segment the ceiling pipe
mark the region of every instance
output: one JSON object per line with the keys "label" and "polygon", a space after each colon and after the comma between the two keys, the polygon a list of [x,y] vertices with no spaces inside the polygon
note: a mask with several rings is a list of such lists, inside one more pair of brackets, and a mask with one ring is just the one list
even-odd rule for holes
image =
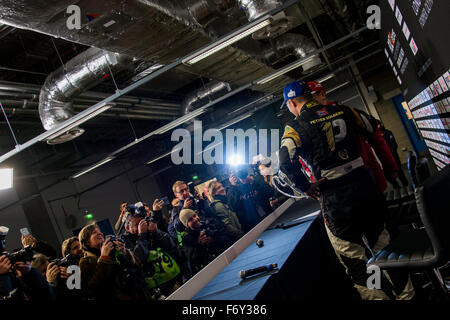
{"label": "ceiling pipe", "polygon": [[349,32],[353,32],[355,29],[356,25],[350,14],[349,9],[346,2],[342,0],[328,0],[332,7],[333,7],[334,11],[342,20],[346,28]]}
{"label": "ceiling pipe", "polygon": [[269,12],[282,5],[282,1],[278,0],[239,0],[238,2],[241,8],[244,10],[249,21],[255,20],[263,15],[268,12]]}
{"label": "ceiling pipe", "polygon": [[[0,3],[0,21],[11,26],[43,33],[56,37],[84,44],[98,47],[104,49],[91,48],[82,53],[48,76],[41,90],[40,97],[39,112],[42,124],[46,130],[50,130],[73,116],[71,107],[74,97],[103,81],[105,76],[132,67],[136,72],[136,67],[142,60],[131,58],[128,54],[138,51],[138,59],[152,60],[163,54],[163,50],[167,52],[167,48],[171,48],[176,40],[190,37],[189,32],[174,27],[173,38],[164,37],[158,41],[151,40],[153,44],[142,49],[142,43],[147,43],[153,33],[149,31],[149,26],[141,21],[150,20],[160,21],[167,24],[167,18],[171,17],[194,29],[203,33],[200,27],[208,22],[214,17],[207,1],[203,0],[182,0],[164,1],[138,0],[125,2],[118,0],[113,0],[102,6],[98,5],[102,17],[93,23],[83,22],[83,29],[87,29],[93,32],[81,32],[62,27],[66,18],[57,17],[59,12],[64,12],[71,3],[66,0],[56,0],[49,4],[36,0],[5,0]],[[64,142],[72,140],[84,132],[76,126],[66,139],[62,138],[58,140]],[[117,48],[121,53],[103,50],[112,47]],[[111,23],[115,26],[107,30],[100,30]],[[141,26],[140,30],[130,27],[131,23]],[[114,30],[114,34],[110,32],[105,37],[105,31]],[[122,28],[116,28],[116,19]],[[81,1],[76,4],[80,6],[85,2]],[[181,45],[188,40],[178,41]],[[163,65],[168,61],[160,61]],[[130,46],[125,45],[130,42]]]}
{"label": "ceiling pipe", "polygon": [[184,115],[194,110],[224,94],[232,90],[228,83],[213,80],[202,87],[192,92],[186,96],[182,103],[182,114]]}
{"label": "ceiling pipe", "polygon": [[[173,100],[166,100],[150,98],[146,98],[130,96],[123,96],[114,101],[117,103],[127,103],[139,105],[144,105],[150,107],[164,107],[168,110],[180,110],[180,102]],[[36,95],[34,94],[39,94],[42,86],[31,84],[4,81],[0,81],[0,96],[4,94],[6,95],[17,92],[18,95],[23,94],[23,95],[30,94]],[[87,91],[80,94],[75,100],[80,99],[90,100],[94,102],[107,98],[110,94],[101,92]],[[19,97],[23,98],[22,96]]]}
{"label": "ceiling pipe", "polygon": [[202,28],[209,24],[217,18],[216,12],[221,11],[225,11],[233,6],[233,1],[190,0],[173,0],[169,1],[165,0],[137,0],[139,2],[157,10],[177,20],[185,25],[194,29],[199,29],[203,32]]}
{"label": "ceiling pipe", "polygon": [[[277,37],[273,41],[272,46],[268,49],[264,50],[261,55],[263,61],[269,64],[272,64],[281,58],[289,55],[294,55],[298,58],[302,58],[307,56],[310,53],[317,50],[317,46],[309,39],[303,35],[284,32],[291,27],[291,22],[287,18],[282,11],[280,16],[280,14],[273,18],[275,21],[267,28],[272,28],[271,30],[266,29],[256,35],[254,33],[254,38],[272,38]],[[240,6],[244,10],[249,21],[252,21],[282,5],[282,1],[278,0],[238,0]],[[303,70],[306,71],[312,70],[316,66],[321,64],[321,60],[319,56],[316,56],[312,61],[302,66]]]}
{"label": "ceiling pipe", "polygon": [[[284,33],[293,27],[294,23],[294,19],[288,16],[282,11],[271,17],[273,18],[271,24],[260,30],[252,34],[253,39],[258,40],[276,37]],[[283,5],[283,2],[279,0],[238,0],[239,5],[246,15],[249,21],[253,21],[257,19],[267,13]]]}
{"label": "ceiling pipe", "polygon": [[[312,52],[316,51],[317,48],[314,42],[303,35],[290,33],[286,33],[273,40],[272,47],[265,50],[260,54],[260,59],[269,64],[274,64],[279,60],[288,56],[292,55],[299,59],[306,57]],[[315,70],[317,66],[320,66],[322,62],[319,56],[315,55],[311,61],[302,65],[303,71],[306,72],[311,72]]]}
{"label": "ceiling pipe", "polygon": [[[89,48],[50,74],[41,89],[39,100],[39,115],[44,128],[50,130],[73,116],[72,107],[74,97],[78,96],[82,92],[102,82],[106,76],[114,76],[110,74],[132,67],[137,63],[136,59],[122,54],[114,53],[96,48]],[[71,140],[81,135],[84,131],[75,126],[71,131],[66,138],[58,139],[59,143],[66,142]]]}
{"label": "ceiling pipe", "polygon": [[[357,25],[354,18],[353,19],[351,15],[346,2],[342,0],[319,0],[325,12],[332,20],[335,26],[338,30],[341,36],[351,32],[355,31]],[[353,37],[358,40],[360,37],[358,34]],[[356,7],[361,9],[361,3]]]}
{"label": "ceiling pipe", "polygon": [[[144,104],[137,103],[121,102],[116,103],[117,106],[125,108],[132,110],[137,110],[139,109],[152,112],[161,114],[180,115],[181,111],[180,107],[175,107],[156,106]],[[38,100],[39,96],[35,94],[25,93],[8,92],[4,92],[0,91],[0,101],[3,99],[9,99],[10,102],[12,98],[18,102],[14,105],[22,104],[23,108],[34,107],[38,107]],[[100,101],[102,99],[91,99],[77,98],[73,100],[73,106],[83,105],[87,107],[92,105]]]}
{"label": "ceiling pipe", "polygon": [[[125,109],[118,109],[117,112],[114,112],[114,107],[112,111],[105,112],[100,114],[99,117],[117,117],[134,119],[139,120],[173,120],[177,118],[177,115],[163,114],[142,114],[142,111],[135,112]],[[11,107],[16,105],[19,106],[22,104],[20,101],[12,100],[2,100],[2,104],[12,106],[10,107],[5,107],[5,112],[7,112],[9,117],[15,114],[19,114],[38,115],[38,109],[24,109],[20,107],[17,108]],[[73,108],[85,109],[88,107],[77,106]],[[37,107],[37,103],[34,103],[36,107]]]}
{"label": "ceiling pipe", "polygon": [[[145,114],[157,116],[161,116],[178,117],[180,113],[176,112],[163,112],[136,107],[125,108],[120,106],[116,104],[117,107],[110,108],[107,112],[106,110],[105,113],[109,113],[122,112],[133,114]],[[33,111],[33,114],[37,114],[38,110],[23,107],[24,101],[18,100],[14,100],[2,99],[1,101],[4,106],[17,106],[16,110],[22,110]],[[77,109],[84,110],[89,108],[90,104],[78,104],[76,103],[72,105],[72,109]],[[30,107],[38,107],[38,102],[34,101],[26,101],[27,105]]]}

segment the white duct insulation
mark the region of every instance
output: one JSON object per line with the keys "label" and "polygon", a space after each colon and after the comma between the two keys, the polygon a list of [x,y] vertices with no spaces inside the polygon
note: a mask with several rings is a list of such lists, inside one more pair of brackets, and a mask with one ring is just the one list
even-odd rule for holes
{"label": "white duct insulation", "polygon": [[[39,115],[44,128],[48,131],[73,116],[72,107],[73,98],[81,93],[103,81],[104,77],[112,72],[116,72],[129,67],[136,63],[136,59],[120,54],[109,52],[95,48],[90,48],[77,56],[64,65],[59,68],[48,76],[41,90],[39,100]],[[66,142],[75,138],[82,134],[85,130],[75,127],[65,137],[58,137],[58,143]],[[50,144],[56,141],[49,141]]]}
{"label": "white duct insulation", "polygon": [[[274,40],[273,46],[275,49],[270,49],[263,51],[261,55],[261,59],[269,63],[273,63],[280,58],[283,58],[290,55],[295,55],[299,59],[305,57],[312,52],[318,50],[314,42],[301,34],[285,33]],[[318,68],[322,63],[322,62],[319,56],[314,56],[312,60],[302,66],[304,73],[312,72]]]}
{"label": "white duct insulation", "polygon": [[205,85],[201,88],[187,95],[185,99],[182,103],[182,115],[186,114],[219,97],[232,90],[228,83],[213,80]]}

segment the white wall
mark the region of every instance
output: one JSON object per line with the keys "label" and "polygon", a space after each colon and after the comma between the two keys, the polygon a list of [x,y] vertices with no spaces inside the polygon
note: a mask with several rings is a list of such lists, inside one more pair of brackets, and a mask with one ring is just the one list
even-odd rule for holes
{"label": "white wall", "polygon": [[[132,181],[150,172],[149,168],[138,168],[109,181],[95,189],[82,194],[80,198],[72,196],[116,175],[125,170],[126,166],[119,162],[106,165],[74,180],[66,180],[42,192],[41,195],[46,206],[49,217],[52,223],[52,227],[56,234],[60,243],[65,239],[72,236],[72,230],[85,226],[84,209],[88,209],[96,221],[108,219],[113,227],[119,215],[119,207],[122,201],[126,200],[132,203],[142,200],[150,203],[157,197],[161,196],[159,189],[153,177],[147,177],[138,183],[139,191],[143,199],[138,197],[134,187]],[[8,226],[10,230],[7,239],[8,251],[21,246],[19,228],[29,227],[25,214],[20,204],[4,210],[1,209],[14,202],[19,200],[15,191],[11,189],[0,192],[0,225]],[[53,175],[45,177],[37,178],[37,186],[41,189],[65,177]],[[64,212],[62,205],[67,213],[76,216],[77,225],[70,229],[66,224]],[[70,197],[55,201],[50,201],[66,196]],[[59,253],[60,247],[55,248]]]}
{"label": "white wall", "polygon": [[[20,228],[30,228],[26,219],[25,214],[20,205],[16,205],[6,210],[0,211],[0,225],[5,226],[9,228],[9,232],[6,238],[6,247],[8,251],[21,247],[21,241]],[[8,205],[13,203],[18,200],[18,197],[14,189],[0,190],[0,208]]]}

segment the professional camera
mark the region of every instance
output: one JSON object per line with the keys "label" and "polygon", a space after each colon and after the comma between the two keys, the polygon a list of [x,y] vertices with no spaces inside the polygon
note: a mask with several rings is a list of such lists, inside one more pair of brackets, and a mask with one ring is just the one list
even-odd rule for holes
{"label": "professional camera", "polygon": [[146,222],[149,223],[151,222],[156,223],[158,222],[158,219],[156,218],[154,213],[152,212],[150,216],[146,216],[145,219]]}
{"label": "professional camera", "polygon": [[210,237],[214,237],[214,236],[218,230],[213,226],[209,223],[207,223],[203,225],[202,226],[201,232],[202,232],[206,233],[204,234]]}
{"label": "professional camera", "polygon": [[129,212],[131,216],[142,216],[142,217],[146,216],[146,213],[144,205],[142,202],[137,202],[136,204],[132,204],[127,206],[127,212]]}
{"label": "professional camera", "polygon": [[9,228],[4,226],[0,226],[0,253],[5,251],[6,249],[6,243],[5,241],[7,233],[8,235],[9,229]]}
{"label": "professional camera", "polygon": [[71,254],[68,254],[67,256],[62,259],[56,259],[52,261],[56,266],[61,267],[67,267],[71,265],[75,265],[77,264],[75,260]]}
{"label": "professional camera", "polygon": [[105,239],[105,243],[108,239],[112,242],[117,241],[122,241],[119,239],[114,235],[107,235]]}
{"label": "professional camera", "polygon": [[27,246],[22,249],[16,252],[10,253],[4,253],[8,259],[9,259],[11,264],[13,265],[17,262],[29,262],[33,260],[34,251],[32,250],[31,246]]}

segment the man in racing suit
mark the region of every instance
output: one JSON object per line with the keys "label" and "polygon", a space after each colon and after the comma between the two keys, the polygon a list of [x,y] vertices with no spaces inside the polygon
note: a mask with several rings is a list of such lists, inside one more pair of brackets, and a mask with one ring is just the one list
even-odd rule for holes
{"label": "man in racing suit", "polygon": [[[295,81],[284,87],[284,104],[297,117],[286,124],[279,153],[280,161],[280,168],[297,187],[314,199],[319,198],[328,236],[337,256],[351,278],[362,299],[411,299],[415,294],[408,275],[389,271],[388,279],[381,277],[381,289],[369,289],[367,281],[370,275],[367,271],[366,265],[369,251],[378,252],[390,242],[389,234],[384,226],[385,216],[387,210],[383,196],[364,166],[357,144],[357,135],[364,135],[369,142],[376,126],[371,118],[352,108],[336,104],[324,106],[313,100],[309,86],[303,82]],[[302,172],[299,157],[303,159],[312,169],[315,180],[312,184]]]}
{"label": "man in racing suit", "polygon": [[[368,143],[363,135],[358,135],[357,140],[361,157],[362,157],[365,166],[370,172],[375,180],[379,190],[383,193],[387,187],[386,176],[389,181],[395,181],[400,169],[397,164],[392,153],[381,132],[379,126],[377,126],[374,133],[370,135],[371,145]],[[322,105],[330,105],[337,104],[337,102],[330,101],[327,99],[326,90],[320,82],[312,81],[307,83],[311,90],[312,98]],[[381,163],[382,168],[372,150],[372,147]],[[372,117],[366,114],[365,114],[366,117]],[[372,123],[376,119],[371,119]]]}

